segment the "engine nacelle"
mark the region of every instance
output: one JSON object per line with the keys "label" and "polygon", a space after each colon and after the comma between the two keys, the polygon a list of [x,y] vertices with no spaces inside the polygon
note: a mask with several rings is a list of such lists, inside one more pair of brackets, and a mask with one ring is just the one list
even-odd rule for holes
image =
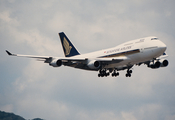
{"label": "engine nacelle", "polygon": [[159,68],[161,64],[159,61],[156,61],[154,65],[155,68]]}
{"label": "engine nacelle", "polygon": [[148,66],[149,67],[153,69],[159,68],[161,64],[159,61],[154,62],[156,63],[150,62]]}
{"label": "engine nacelle", "polygon": [[99,61],[93,60],[91,61],[86,65],[91,69],[96,69],[100,68],[101,65]]}
{"label": "engine nacelle", "polygon": [[163,59],[164,60],[154,61],[154,63],[152,62],[149,63],[148,67],[152,68],[153,69],[159,68],[160,67],[164,67],[168,66],[168,61]]}
{"label": "engine nacelle", "polygon": [[164,67],[168,66],[169,63],[168,60],[160,60],[161,64],[161,65],[159,66]]}
{"label": "engine nacelle", "polygon": [[62,60],[54,60],[48,65],[55,67],[60,67],[62,64]]}

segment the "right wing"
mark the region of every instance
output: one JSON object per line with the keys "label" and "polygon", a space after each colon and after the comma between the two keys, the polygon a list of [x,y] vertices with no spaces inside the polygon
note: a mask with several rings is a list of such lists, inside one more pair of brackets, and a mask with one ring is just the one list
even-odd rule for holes
{"label": "right wing", "polygon": [[17,54],[13,54],[10,52],[6,50],[7,54],[10,56],[24,57],[31,58],[35,58],[39,61],[44,61],[46,63],[50,63],[55,60],[60,60],[66,63],[71,61],[72,62],[83,62],[88,60],[85,58],[78,58],[64,57],[56,57],[46,56],[42,56],[28,55]]}
{"label": "right wing", "polygon": [[31,58],[35,58],[39,60],[40,61],[44,61],[46,63],[50,63],[52,61],[53,57],[46,56],[42,56],[28,55],[14,54],[13,54],[10,52],[6,50],[7,54],[11,56],[24,57]]}
{"label": "right wing", "polygon": [[116,57],[106,58],[89,58],[73,57],[57,57],[43,56],[27,55],[16,54],[12,54],[12,53],[6,50],[7,54],[11,56],[24,57],[31,58],[35,58],[40,61],[44,61],[44,63],[50,63],[48,64],[54,67],[58,67],[62,65],[61,64],[68,66],[72,66],[80,68],[83,68],[80,66],[88,66],[89,63],[93,61],[97,61],[103,64],[104,65],[115,63],[119,63],[120,62],[129,59],[125,56]]}

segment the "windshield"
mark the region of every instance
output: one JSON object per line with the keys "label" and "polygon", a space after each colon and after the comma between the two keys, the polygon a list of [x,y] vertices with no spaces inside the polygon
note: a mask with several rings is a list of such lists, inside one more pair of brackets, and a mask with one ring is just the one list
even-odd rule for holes
{"label": "windshield", "polygon": [[158,38],[151,38],[151,40],[158,40]]}

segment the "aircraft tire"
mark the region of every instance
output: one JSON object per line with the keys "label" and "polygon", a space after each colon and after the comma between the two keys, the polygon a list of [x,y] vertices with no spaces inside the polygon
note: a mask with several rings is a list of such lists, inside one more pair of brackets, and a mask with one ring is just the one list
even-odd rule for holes
{"label": "aircraft tire", "polygon": [[128,74],[129,77],[131,77],[131,74]]}
{"label": "aircraft tire", "polygon": [[128,73],[127,72],[126,77],[131,77],[131,75],[132,74]]}
{"label": "aircraft tire", "polygon": [[127,77],[128,77],[128,74],[124,75]]}
{"label": "aircraft tire", "polygon": [[116,75],[119,76],[119,72],[117,72]]}
{"label": "aircraft tire", "polygon": [[101,77],[104,77],[104,74],[101,74]]}
{"label": "aircraft tire", "polygon": [[132,70],[129,70],[129,73],[132,73]]}

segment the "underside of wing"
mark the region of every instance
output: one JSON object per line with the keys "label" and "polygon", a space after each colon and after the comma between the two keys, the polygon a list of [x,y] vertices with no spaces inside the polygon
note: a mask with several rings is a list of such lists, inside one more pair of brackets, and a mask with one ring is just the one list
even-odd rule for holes
{"label": "underside of wing", "polygon": [[59,60],[57,59],[55,60],[58,60],[53,63],[60,63],[60,61],[63,65],[72,67],[81,69],[90,70],[97,70],[101,69],[107,65],[112,64],[118,63],[128,59],[127,57],[124,56],[122,57],[105,58],[59,58]]}
{"label": "underside of wing", "polygon": [[66,62],[70,62],[68,63],[73,62],[79,62],[85,64],[87,64],[91,61],[97,61],[103,63],[109,63],[107,64],[112,63],[118,63],[124,60],[127,60],[128,58],[124,56],[123,57],[119,57],[107,58],[70,58],[72,57],[68,58],[67,57],[61,58],[58,59],[61,60],[66,63]]}

